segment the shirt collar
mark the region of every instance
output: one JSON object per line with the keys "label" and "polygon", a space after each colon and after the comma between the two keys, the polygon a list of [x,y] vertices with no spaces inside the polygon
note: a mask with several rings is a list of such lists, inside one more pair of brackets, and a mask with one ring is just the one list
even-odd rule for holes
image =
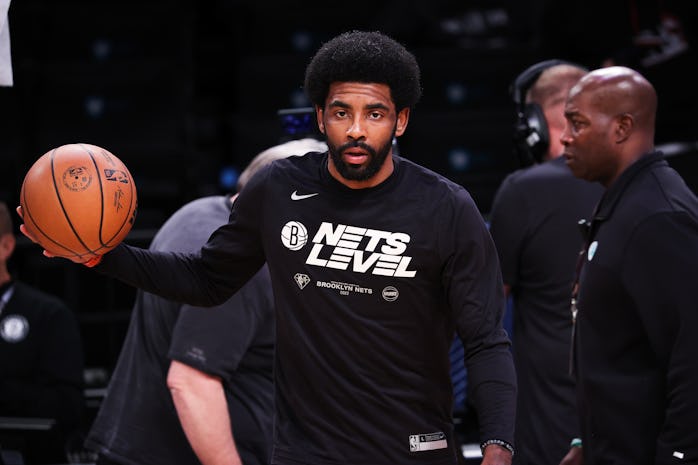
{"label": "shirt collar", "polygon": [[667,164],[663,153],[659,151],[653,151],[641,157],[622,172],[618,178],[611,184],[603,195],[595,212],[593,219],[595,221],[603,221],[610,217],[625,190],[633,181],[638,174],[648,169],[651,165],[660,164]]}
{"label": "shirt collar", "polygon": [[2,295],[13,285],[13,281],[11,280],[8,281],[4,283],[5,284],[0,285],[0,295]]}

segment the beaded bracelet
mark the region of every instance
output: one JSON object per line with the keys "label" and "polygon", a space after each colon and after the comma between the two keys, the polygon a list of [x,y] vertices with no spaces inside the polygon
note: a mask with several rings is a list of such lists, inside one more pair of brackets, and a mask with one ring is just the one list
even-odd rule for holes
{"label": "beaded bracelet", "polygon": [[570,446],[571,448],[576,447],[582,447],[582,439],[580,438],[573,438],[570,443]]}
{"label": "beaded bracelet", "polygon": [[514,447],[507,442],[499,439],[490,439],[483,442],[480,446],[481,450],[484,456],[485,448],[490,445],[498,445],[508,450],[514,456]]}

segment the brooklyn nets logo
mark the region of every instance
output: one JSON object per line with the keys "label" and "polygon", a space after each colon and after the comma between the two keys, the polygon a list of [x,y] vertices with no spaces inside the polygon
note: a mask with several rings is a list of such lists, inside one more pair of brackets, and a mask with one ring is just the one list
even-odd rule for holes
{"label": "brooklyn nets logo", "polygon": [[290,221],[283,226],[281,233],[281,239],[284,246],[291,250],[296,251],[301,249],[308,241],[308,233],[306,227],[298,221]]}
{"label": "brooklyn nets logo", "polygon": [[6,316],[0,323],[0,337],[5,341],[11,343],[19,342],[25,339],[29,331],[29,324],[26,318],[21,315],[13,315],[15,314]]}

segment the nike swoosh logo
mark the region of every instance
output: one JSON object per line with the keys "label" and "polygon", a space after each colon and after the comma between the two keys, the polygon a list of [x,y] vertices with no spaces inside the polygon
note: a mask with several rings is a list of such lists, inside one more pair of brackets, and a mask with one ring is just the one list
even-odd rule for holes
{"label": "nike swoosh logo", "polygon": [[319,193],[304,194],[298,194],[295,190],[291,195],[291,200],[302,200],[313,197],[317,195],[319,195]]}

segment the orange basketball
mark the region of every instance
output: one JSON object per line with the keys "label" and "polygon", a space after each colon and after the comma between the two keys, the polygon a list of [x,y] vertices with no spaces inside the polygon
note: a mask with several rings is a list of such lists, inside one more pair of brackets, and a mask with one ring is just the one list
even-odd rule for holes
{"label": "orange basketball", "polygon": [[136,187],[131,175],[122,161],[104,148],[84,143],[62,145],[41,156],[27,172],[21,188],[20,199],[25,227],[44,249],[57,256],[72,258],[89,258],[106,253],[118,245],[130,231],[135,219],[137,203]]}

